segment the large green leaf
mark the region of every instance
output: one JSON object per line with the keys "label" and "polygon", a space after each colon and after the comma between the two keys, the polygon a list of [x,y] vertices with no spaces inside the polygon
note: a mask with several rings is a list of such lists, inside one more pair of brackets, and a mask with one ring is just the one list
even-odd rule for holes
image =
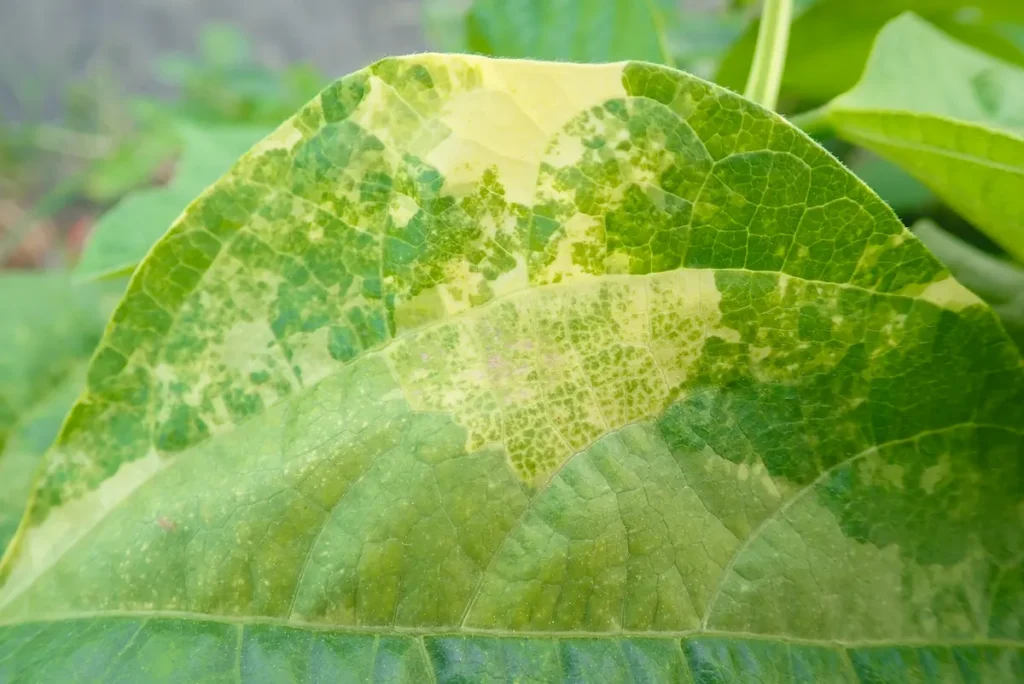
{"label": "large green leaf", "polygon": [[433,42],[445,51],[464,51],[502,57],[602,62],[625,59],[646,60],[671,64],[673,60],[671,31],[678,26],[678,10],[673,0],[426,0],[424,11],[427,33]]}
{"label": "large green leaf", "polygon": [[908,13],[890,22],[880,34],[864,74],[857,86],[827,105],[821,114],[843,138],[863,146],[904,168],[1018,259],[1024,259],[1024,125],[1024,70],[994,59],[967,46],[956,43],[914,15]]}
{"label": "large green leaf", "polygon": [[86,278],[129,274],[166,229],[198,194],[228,170],[238,157],[269,132],[267,128],[243,126],[202,126],[182,123],[177,127],[182,151],[174,177],[168,186],[141,190],[128,196],[102,217],[95,227],[77,266],[77,274]]}
{"label": "large green leaf", "polygon": [[885,681],[922,676],[1012,682],[1022,671],[1024,366],[992,311],[957,283],[879,199],[823,149],[779,117],[697,78],[650,64],[578,65],[421,54],[382,61],[333,85],[249,153],[178,220],[137,270],[44,470],[17,543],[4,559],[0,592],[0,678],[137,680],[624,681]]}
{"label": "large green leaf", "polygon": [[[887,22],[905,11],[914,11],[960,39],[1003,59],[1024,64],[1024,49],[1003,29],[1006,21],[1024,22],[1024,4],[1017,0],[820,0],[805,4],[792,24],[787,62],[782,84],[782,97],[808,103],[822,103],[854,86],[864,66],[876,34]],[[741,91],[747,79],[757,38],[757,26],[755,22],[723,57],[716,79],[722,85]]]}
{"label": "large green leaf", "polygon": [[62,419],[84,387],[85,365],[100,339],[106,317],[116,300],[111,301],[111,288],[73,286],[67,276],[58,274],[0,272],[0,428],[0,549],[5,548],[15,531],[31,490],[33,476],[44,453],[56,436]]}

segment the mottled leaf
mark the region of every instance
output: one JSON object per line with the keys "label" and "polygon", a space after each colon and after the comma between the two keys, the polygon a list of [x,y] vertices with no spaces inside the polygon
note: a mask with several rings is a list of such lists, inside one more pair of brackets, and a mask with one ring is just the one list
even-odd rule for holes
{"label": "mottled leaf", "polygon": [[186,211],[140,265],[88,371],[88,385],[49,453],[20,537],[0,569],[0,667],[6,678],[217,681],[886,681],[924,677],[1012,682],[1021,673],[1024,535],[1024,366],[993,312],[959,284],[878,198],[828,153],[781,118],[725,90],[671,69],[640,63],[589,65],[424,55],[382,61],[336,83],[250,152]]}
{"label": "mottled leaf", "polygon": [[201,127],[181,123],[179,133],[182,152],[173,179],[167,186],[141,190],[129,195],[97,222],[77,267],[77,274],[85,278],[96,278],[130,273],[166,229],[201,191],[226,172],[238,157],[269,132],[266,128],[239,126],[213,126]]}
{"label": "mottled leaf", "polygon": [[1018,259],[1024,259],[1024,125],[1024,71],[954,41],[912,14],[903,15],[889,23],[880,35],[859,85],[827,105],[823,114],[841,137],[863,146],[904,168]]}
{"label": "mottled leaf", "polygon": [[64,274],[1,272],[0,277],[0,549],[5,548],[13,535],[27,501],[35,472],[44,453],[56,436],[62,420],[84,387],[85,364],[100,339],[106,317],[116,300],[112,299],[113,287],[75,287]]}

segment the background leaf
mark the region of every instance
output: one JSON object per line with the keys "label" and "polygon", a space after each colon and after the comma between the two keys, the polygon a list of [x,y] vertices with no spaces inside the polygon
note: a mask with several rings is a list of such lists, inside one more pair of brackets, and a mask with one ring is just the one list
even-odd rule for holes
{"label": "background leaf", "polygon": [[269,131],[263,127],[196,125],[182,124],[178,130],[182,152],[175,174],[168,186],[140,190],[128,196],[98,221],[76,268],[76,273],[86,279],[129,273],[174,220],[202,190],[226,172],[238,157]]}
{"label": "background leaf", "polygon": [[0,567],[0,666],[12,674],[103,670],[108,679],[362,678],[455,681],[487,679],[709,681],[747,676],[762,681],[911,678],[928,675],[1009,680],[1021,667],[1024,537],[1024,363],[991,309],[957,282],[880,199],[827,152],[776,114],[686,73],[644,63],[588,65],[421,54],[381,61],[336,83],[255,147],[185,210],[138,267],[87,372],[87,386],[47,456],[20,534]]}
{"label": "background leaf", "polygon": [[[829,104],[822,113],[841,137],[869,149],[904,168],[1019,260],[1024,258],[1024,160],[1024,71],[952,40],[914,15],[906,14],[892,21],[880,34],[863,77],[856,87]],[[941,73],[941,82],[931,77]]]}
{"label": "background leaf", "polygon": [[[1024,6],[1016,0],[892,0],[876,1],[818,0],[797,5],[802,11],[792,24],[787,62],[782,84],[782,97],[791,104],[797,103],[804,108],[825,102],[853,87],[864,67],[876,35],[888,21],[906,11],[913,11],[957,38],[1003,59],[1024,65],[1024,47],[1005,32],[1004,22],[1014,21],[1024,24]],[[724,86],[742,92],[750,68],[758,28],[756,21],[724,56],[715,81]]]}
{"label": "background leaf", "polygon": [[675,58],[676,67],[707,79],[713,78],[718,68],[720,59],[741,36],[749,22],[744,13],[726,11],[710,12],[683,11],[669,32],[668,39],[671,53]]}
{"label": "background leaf", "polygon": [[129,192],[151,183],[155,173],[178,153],[179,140],[169,122],[163,121],[156,125],[149,120],[143,132],[135,133],[117,142],[113,149],[96,162],[86,173],[82,190],[86,197],[98,203],[108,203],[116,201]]}
{"label": "background leaf", "polygon": [[670,33],[678,23],[678,9],[674,0],[471,0],[427,0],[425,11],[428,34],[443,51],[470,52],[501,57],[602,62],[633,59],[664,63],[673,63]]}
{"label": "background leaf", "polygon": [[253,683],[271,681],[311,682],[380,682],[384,684],[459,683],[468,681],[561,682],[601,682],[606,684],[756,682],[762,684],[822,681],[837,683],[955,680],[966,673],[982,682],[1014,682],[1024,664],[1015,649],[959,645],[931,648],[818,646],[721,637],[611,639],[603,638],[501,638],[486,636],[379,636],[321,629],[303,630],[284,626],[166,618],[107,618],[1,628],[7,655],[17,649],[17,657],[0,661],[0,675],[10,680],[45,677],[47,681],[81,679],[89,682],[115,675],[129,681]]}
{"label": "background leaf", "polygon": [[36,272],[30,273],[0,272],[0,401],[0,549],[5,548],[20,521],[40,459],[56,436],[62,420],[84,387],[85,366],[100,338],[106,318],[116,302],[117,289],[113,286],[75,286],[65,274]]}
{"label": "background leaf", "polygon": [[248,39],[230,25],[208,24],[200,35],[200,55],[196,58],[175,54],[165,55],[158,64],[158,69],[166,83],[181,90],[181,97],[170,103],[161,101],[148,104],[177,119],[183,119],[194,124],[276,126],[318,93],[326,83],[324,76],[310,64],[298,63],[278,72],[255,60]]}

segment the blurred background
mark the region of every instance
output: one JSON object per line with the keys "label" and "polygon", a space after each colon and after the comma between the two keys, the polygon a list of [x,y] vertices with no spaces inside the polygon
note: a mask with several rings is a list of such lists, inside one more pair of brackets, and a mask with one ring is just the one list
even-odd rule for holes
{"label": "blurred background", "polygon": [[[126,245],[124,265],[127,269],[200,190],[221,175],[240,154],[332,80],[384,56],[427,50],[468,51],[501,56],[603,61],[632,58],[666,62],[742,91],[755,41],[759,3],[748,0],[515,0],[40,0],[3,0],[3,21],[0,25],[0,268],[75,268],[87,276],[126,272],[109,258],[129,236],[138,234],[139,245]],[[898,13],[909,8],[959,38],[1013,62],[1024,63],[1024,28],[1003,23],[996,26],[961,0],[889,0],[874,2],[843,0],[797,0],[780,112],[803,111],[826,102],[856,82],[878,28]],[[927,189],[892,165],[836,141],[822,141],[888,201],[909,225],[922,218],[932,218],[981,249],[999,251],[938,201]],[[102,234],[115,235],[120,244],[104,244],[105,263],[89,264],[89,237]],[[625,36],[611,34],[635,18],[639,28]],[[561,15],[577,17],[574,24],[559,24]],[[588,29],[580,29],[578,17],[590,16]]]}
{"label": "blurred background", "polygon": [[98,215],[135,187],[170,180],[178,150],[166,118],[179,117],[224,123],[273,125],[287,116],[331,78],[338,77],[383,56],[423,50],[420,0],[42,0],[4,0],[0,25],[0,256],[7,267],[56,266],[76,258]]}

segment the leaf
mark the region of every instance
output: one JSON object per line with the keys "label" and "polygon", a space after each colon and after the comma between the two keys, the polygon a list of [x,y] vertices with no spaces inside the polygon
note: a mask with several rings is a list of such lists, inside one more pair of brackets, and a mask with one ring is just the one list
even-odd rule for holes
{"label": "leaf", "polygon": [[42,455],[56,436],[62,419],[84,387],[85,365],[100,338],[105,320],[113,304],[110,300],[111,287],[75,287],[64,274],[2,272],[0,276],[0,317],[3,333],[0,337],[0,495],[0,548],[5,548],[13,535],[31,490],[33,477]]}
{"label": "leaf", "polygon": [[744,11],[683,11],[671,0],[563,0],[553,3],[546,0],[427,0],[423,6],[424,29],[429,43],[449,52],[467,52],[500,57],[602,62],[624,59],[639,59],[685,68],[693,73],[713,75],[722,54],[738,39],[749,22]]}
{"label": "leaf", "polygon": [[85,278],[97,278],[130,273],[166,229],[182,212],[191,200],[226,171],[239,156],[269,131],[265,128],[240,126],[217,127],[182,124],[179,128],[182,151],[175,176],[167,186],[140,190],[128,196],[98,221],[76,268],[76,273]]}
{"label": "leaf", "polygon": [[[803,4],[803,10],[792,23],[786,67],[782,84],[782,97],[811,106],[825,102],[854,86],[865,65],[876,35],[888,21],[907,11],[913,11],[959,39],[1002,59],[1024,64],[1024,48],[1004,31],[1003,21],[1012,20],[1024,23],[1024,6],[1017,0],[887,0],[882,1],[820,0]],[[752,62],[758,27],[756,21],[724,56],[715,80],[723,86],[742,91]]]}
{"label": "leaf", "polygon": [[718,12],[714,13],[689,11],[680,13],[678,18],[668,36],[669,51],[678,67],[697,75],[712,77],[717,71],[721,58],[743,33],[749,21],[741,12]]}
{"label": "leaf", "polygon": [[[904,168],[1016,258],[1024,259],[1024,146],[1024,71],[953,41],[914,15],[906,14],[892,21],[880,34],[864,75],[856,87],[825,107],[823,115],[842,138],[869,149]],[[941,88],[929,75],[942,73]]]}
{"label": "leaf", "polygon": [[1005,327],[1020,349],[1024,350],[1024,269],[986,253],[945,231],[931,220],[921,220],[914,224],[913,231],[924,243],[950,270],[958,280],[989,304],[999,315]]}
{"label": "leaf", "polygon": [[925,676],[1011,682],[1022,670],[1024,365],[991,309],[957,283],[881,200],[816,143],[773,113],[687,74],[642,63],[587,65],[420,54],[380,62],[333,85],[245,156],[178,219],[138,268],[88,371],[88,390],[71,411],[48,457],[21,535],[0,568],[0,678],[141,680],[622,681],[887,681]]}
{"label": "leaf", "polygon": [[444,51],[469,52],[501,57],[599,62],[633,59],[672,64],[671,30],[677,23],[678,8],[673,0],[502,0],[427,0],[424,10],[427,35]]}
{"label": "leaf", "polygon": [[872,153],[866,153],[862,150],[858,150],[845,161],[850,169],[885,201],[896,213],[902,217],[908,214],[920,213],[923,209],[936,202],[934,194],[919,181],[898,166]]}

